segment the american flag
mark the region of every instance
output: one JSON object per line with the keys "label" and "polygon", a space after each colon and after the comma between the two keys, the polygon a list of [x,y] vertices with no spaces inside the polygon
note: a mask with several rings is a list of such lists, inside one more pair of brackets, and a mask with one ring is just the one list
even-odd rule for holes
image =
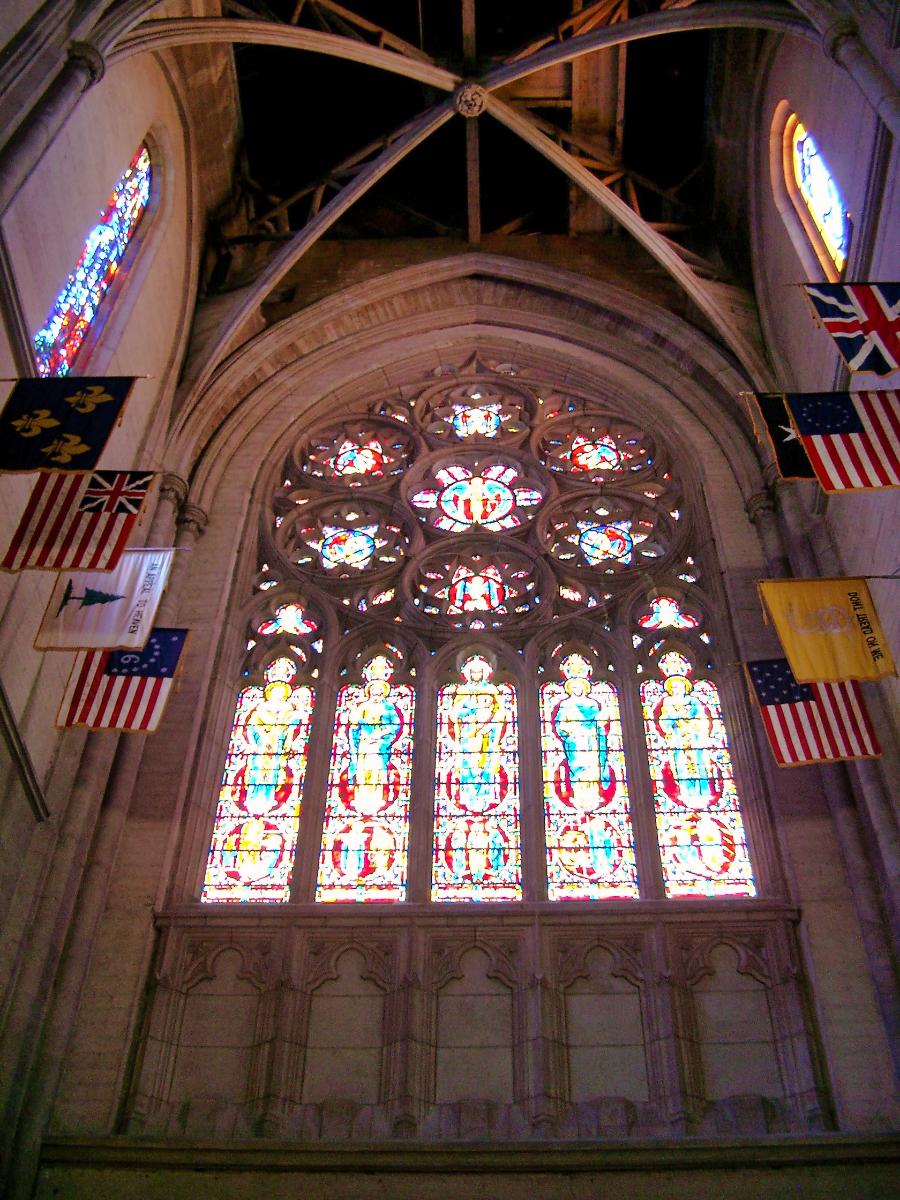
{"label": "american flag", "polygon": [[117,565],[154,477],[152,473],[99,471],[88,474],[42,473],[33,490],[27,506],[0,566],[1,570],[14,571],[25,569],[70,570],[82,569],[111,570]]}
{"label": "american flag", "polygon": [[887,374],[900,368],[900,283],[851,283],[847,284],[804,284],[805,288],[820,322],[833,337],[850,371],[871,371],[877,374]]}
{"label": "american flag", "polygon": [[781,767],[881,755],[881,751],[858,682],[848,681],[802,684],[797,682],[785,658],[761,660],[747,663],[748,674],[757,698],[764,726],[777,763]]}
{"label": "american flag", "polygon": [[97,651],[80,652],[76,657],[57,719],[59,727],[84,726],[93,729],[153,732],[159,723],[174,679],[187,633],[186,629],[154,628],[143,650]]}
{"label": "american flag", "polygon": [[822,487],[829,492],[900,486],[900,393],[892,390],[851,393],[813,393],[788,395],[786,399],[801,440]]}

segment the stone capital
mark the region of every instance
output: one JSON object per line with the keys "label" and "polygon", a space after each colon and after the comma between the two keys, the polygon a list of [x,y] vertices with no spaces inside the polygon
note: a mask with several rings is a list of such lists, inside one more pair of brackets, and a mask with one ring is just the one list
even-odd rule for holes
{"label": "stone capital", "polygon": [[193,540],[199,538],[205,530],[208,520],[208,514],[197,505],[186,502],[181,506],[177,520],[177,524],[180,536],[186,534]]}
{"label": "stone capital", "polygon": [[750,520],[755,526],[775,513],[775,505],[771,495],[768,491],[761,491],[750,496],[746,502],[745,509]]}
{"label": "stone capital", "polygon": [[91,43],[82,41],[73,41],[69,44],[67,57],[69,62],[85,68],[89,77],[84,90],[100,81],[105,73],[105,60],[100,50]]}
{"label": "stone capital", "polygon": [[846,17],[841,17],[832,24],[823,32],[822,41],[824,51],[830,58],[837,62],[841,62],[840,53],[841,48],[846,42],[857,39],[858,31],[854,22]]}
{"label": "stone capital", "polygon": [[188,493],[188,484],[183,478],[173,473],[163,473],[160,478],[159,493],[160,500],[164,500],[173,505],[178,510],[186,500]]}

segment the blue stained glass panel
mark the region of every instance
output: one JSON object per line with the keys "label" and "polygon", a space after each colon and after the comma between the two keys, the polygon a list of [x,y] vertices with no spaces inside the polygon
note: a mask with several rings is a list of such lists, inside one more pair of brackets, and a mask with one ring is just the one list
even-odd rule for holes
{"label": "blue stained glass panel", "polygon": [[385,656],[377,656],[364,668],[362,684],[344,686],[339,692],[316,895],[318,901],[402,901],[406,898],[409,804],[413,743],[414,691],[408,684],[390,684],[394,665]]}
{"label": "blue stained glass panel", "polygon": [[462,682],[446,684],[438,693],[436,786],[432,900],[445,901],[520,900],[522,895],[519,809],[518,738],[516,695],[511,684],[493,682],[493,666],[480,655],[473,655],[461,667]]}
{"label": "blue stained glass panel", "polygon": [[843,269],[849,248],[850,224],[843,197],[815,141],[799,121],[794,128],[792,139],[793,165],[795,180],[803,201],[821,237],[828,254],[839,271]]}
{"label": "blue stained glass panel", "polygon": [[117,273],[128,245],[149,202],[152,173],[149,150],[142,145],[129,166],[116,183],[99,223],[89,232],[77,264],[59,293],[42,328],[35,333],[33,339],[38,374],[43,377],[67,375],[96,317],[99,306]]}
{"label": "blue stained glass panel", "polygon": [[637,897],[638,886],[618,700],[615,688],[606,682],[591,682],[591,664],[579,654],[568,655],[560,665],[564,682],[548,682],[540,688],[542,760],[543,764],[548,890],[550,900],[581,900]]}

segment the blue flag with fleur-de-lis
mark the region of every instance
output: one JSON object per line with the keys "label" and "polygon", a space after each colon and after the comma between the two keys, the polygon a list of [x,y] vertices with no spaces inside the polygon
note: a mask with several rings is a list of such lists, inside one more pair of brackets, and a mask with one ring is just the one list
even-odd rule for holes
{"label": "blue flag with fleur-de-lis", "polygon": [[135,377],[67,377],[20,379],[8,398],[0,416],[0,472],[64,471],[81,472],[93,470],[119,417]]}

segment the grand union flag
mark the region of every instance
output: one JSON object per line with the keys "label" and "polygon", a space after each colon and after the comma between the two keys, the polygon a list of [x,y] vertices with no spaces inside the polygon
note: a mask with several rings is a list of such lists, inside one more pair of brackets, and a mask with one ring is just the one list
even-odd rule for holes
{"label": "grand union flag", "polygon": [[91,569],[108,570],[115,568],[136,522],[154,476],[146,472],[95,471],[89,474],[41,473],[18,527],[0,565],[0,569],[10,571],[26,569],[63,570]]}

